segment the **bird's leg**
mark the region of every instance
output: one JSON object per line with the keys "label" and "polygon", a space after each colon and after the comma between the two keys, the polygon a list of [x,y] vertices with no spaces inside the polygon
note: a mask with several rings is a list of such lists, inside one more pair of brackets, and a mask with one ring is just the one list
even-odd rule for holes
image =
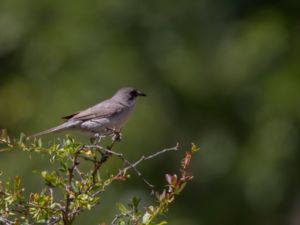
{"label": "bird's leg", "polygon": [[113,134],[112,139],[113,142],[117,142],[121,141],[122,137],[122,135],[121,130],[117,131],[118,130],[113,130]]}
{"label": "bird's leg", "polygon": [[108,128],[106,129],[112,132],[110,135],[112,135],[112,141],[111,145],[106,148],[111,149],[112,149],[112,148],[116,142],[122,141],[121,140],[122,137],[121,130],[111,129],[112,128]]}
{"label": "bird's leg", "polygon": [[121,141],[122,137],[121,129],[117,130],[118,129],[106,127],[106,131],[108,134],[108,135],[112,137],[112,141],[114,142],[118,142]]}

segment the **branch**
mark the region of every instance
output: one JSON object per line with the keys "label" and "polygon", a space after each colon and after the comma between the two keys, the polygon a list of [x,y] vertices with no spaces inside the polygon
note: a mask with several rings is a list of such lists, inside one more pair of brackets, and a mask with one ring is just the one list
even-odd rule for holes
{"label": "branch", "polygon": [[66,187],[66,198],[65,203],[66,201],[65,207],[62,211],[63,215],[63,219],[64,225],[68,225],[72,223],[73,217],[71,214],[69,217],[69,208],[72,201],[71,196],[70,196],[73,188],[72,187],[72,181],[74,177],[74,171],[79,163],[78,160],[78,158],[81,148],[74,153],[74,157],[72,159],[71,157],[72,164],[70,168],[68,170],[68,183]]}
{"label": "branch", "polygon": [[[110,154],[116,156],[122,160],[127,167],[123,168],[119,172],[115,177],[115,179],[124,178],[124,176],[129,169],[133,169],[138,176],[142,178],[145,184],[150,188],[154,188],[154,185],[147,181],[142,175],[142,173],[135,167],[138,165],[142,162],[156,157],[167,152],[172,151],[177,151],[179,148],[179,143],[177,143],[175,147],[170,148],[166,148],[160,151],[148,156],[142,156],[139,160],[134,163],[132,163],[124,157],[125,156],[121,153],[110,150],[112,149],[101,147],[103,146],[95,145],[87,145],[83,147],[89,148],[93,148],[97,149],[104,155]],[[89,158],[84,156],[80,156],[80,157],[93,162],[95,163],[95,160]]]}
{"label": "branch", "polygon": [[164,149],[151,155],[147,156],[142,156],[139,160],[125,168],[122,170],[127,170],[131,168],[134,168],[139,164],[144,161],[149,160],[158,156],[167,152],[172,151],[177,151],[179,148],[179,143],[177,143],[175,147],[169,148]]}
{"label": "branch", "polygon": [[111,223],[111,225],[116,225],[117,221],[124,215],[121,214],[117,214],[114,218]]}

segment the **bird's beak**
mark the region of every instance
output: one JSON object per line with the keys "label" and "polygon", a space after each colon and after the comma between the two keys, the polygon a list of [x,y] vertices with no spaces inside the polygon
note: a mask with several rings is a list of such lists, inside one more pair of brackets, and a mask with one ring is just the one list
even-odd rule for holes
{"label": "bird's beak", "polygon": [[140,96],[148,96],[146,94],[139,91],[137,91],[137,95]]}

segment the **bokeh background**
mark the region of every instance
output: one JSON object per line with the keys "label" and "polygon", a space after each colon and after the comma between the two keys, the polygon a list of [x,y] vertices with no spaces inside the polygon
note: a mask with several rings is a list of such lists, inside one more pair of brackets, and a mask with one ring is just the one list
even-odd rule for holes
{"label": "bokeh background", "polygon": [[[134,86],[147,93],[148,97],[140,100],[133,116],[124,130],[124,138],[117,148],[132,160],[138,159],[141,155],[172,146],[179,141],[183,150],[189,148],[192,141],[202,149],[193,162],[192,169],[195,178],[173,205],[166,218],[173,225],[267,225],[300,225],[300,154],[299,150],[300,112],[300,21],[299,16],[300,2],[295,0],[277,1],[249,1],[235,0],[229,1],[197,0],[148,1],[128,0],[70,1],[0,0],[0,127],[8,129],[11,136],[18,137],[21,132],[30,134],[58,124],[60,117],[92,105],[112,95],[121,86]],[[117,211],[114,206],[116,201],[126,202],[132,194],[141,197],[144,203],[150,200],[149,192],[142,181],[134,175],[128,183],[115,183],[95,211],[82,213],[77,224],[97,224],[103,221],[109,222]],[[50,169],[40,156],[29,159],[28,155],[18,152],[3,152],[0,157],[0,169],[8,176],[21,175],[29,191],[41,188],[40,180],[33,170]],[[146,177],[153,183],[160,185],[164,183],[164,172],[175,173],[181,154],[168,154],[154,161],[144,163],[141,169]],[[79,136],[84,142],[88,139]]]}

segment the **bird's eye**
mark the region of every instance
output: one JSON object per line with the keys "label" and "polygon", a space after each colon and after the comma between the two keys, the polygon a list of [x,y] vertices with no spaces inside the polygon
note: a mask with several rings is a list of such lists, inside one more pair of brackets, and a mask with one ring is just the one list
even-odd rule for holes
{"label": "bird's eye", "polygon": [[138,94],[136,90],[132,90],[130,93],[131,96],[137,96]]}
{"label": "bird's eye", "polygon": [[134,99],[138,96],[138,92],[136,90],[132,90],[131,92],[130,90],[129,96],[130,94],[129,100],[133,100]]}

